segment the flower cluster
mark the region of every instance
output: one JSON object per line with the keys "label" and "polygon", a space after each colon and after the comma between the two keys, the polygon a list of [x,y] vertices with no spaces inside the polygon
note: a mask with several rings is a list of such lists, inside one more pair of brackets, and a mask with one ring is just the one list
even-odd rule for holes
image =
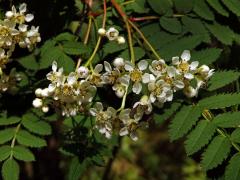
{"label": "flower cluster", "polygon": [[[62,68],[58,69],[56,62],[53,62],[52,71],[47,75],[47,79],[51,82],[47,88],[43,89],[36,89],[37,98],[33,101],[33,105],[38,108],[46,108],[46,104],[52,101],[60,107],[63,116],[73,116],[78,113],[89,112],[96,120],[96,128],[109,139],[114,130],[118,130],[120,136],[128,135],[134,140],[138,139],[136,130],[140,127],[144,125],[144,117],[152,112],[153,106],[162,107],[164,103],[172,101],[175,92],[182,90],[186,96],[190,98],[198,95],[199,90],[208,80],[212,75],[214,70],[205,65],[200,66],[198,61],[190,62],[191,55],[189,51],[185,50],[180,57],[173,57],[171,65],[167,65],[163,59],[150,61],[140,60],[136,65],[121,58],[117,58],[113,60],[112,65],[104,60],[104,64],[97,64],[93,70],[89,70],[85,66],[81,66],[74,72],[64,76]],[[94,107],[89,109],[92,105],[92,101],[98,87],[101,87],[105,85],[110,85],[118,98],[122,98],[122,106],[117,110],[111,107],[104,109],[102,102],[97,102]],[[135,102],[132,108],[125,108],[126,97],[130,92],[139,97],[139,101]]]}
{"label": "flower cluster", "polygon": [[113,27],[111,27],[107,30],[103,29],[105,28],[101,28],[98,30],[98,34],[102,36],[106,36],[109,40],[110,41],[116,41],[120,44],[124,44],[125,42],[125,38],[123,36],[119,36],[119,31]]}
{"label": "flower cluster", "polygon": [[38,31],[40,27],[31,26],[30,28],[27,23],[31,22],[34,18],[33,14],[26,14],[27,9],[27,5],[24,3],[19,6],[18,12],[14,5],[13,7],[12,5],[12,10],[5,13],[5,19],[1,21],[0,22],[0,68],[4,68],[6,63],[8,63],[9,59],[11,56],[17,44],[22,48],[29,48],[27,49],[31,50],[34,48],[37,43],[41,41],[40,35]]}

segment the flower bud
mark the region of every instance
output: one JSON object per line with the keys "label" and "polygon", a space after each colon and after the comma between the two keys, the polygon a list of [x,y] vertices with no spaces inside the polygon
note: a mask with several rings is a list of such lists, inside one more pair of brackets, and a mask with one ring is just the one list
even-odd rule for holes
{"label": "flower bud", "polygon": [[208,73],[210,69],[207,65],[203,65],[199,67],[200,72],[203,73]]}
{"label": "flower bud", "polygon": [[35,95],[38,97],[40,97],[42,93],[42,89],[41,88],[37,88],[35,91]]}
{"label": "flower bud", "polygon": [[41,93],[41,96],[44,97],[48,97],[49,96],[49,92],[48,88],[44,88]]}
{"label": "flower bud", "polygon": [[86,78],[87,77],[89,72],[88,68],[84,67],[85,66],[80,66],[77,70],[77,72],[80,78]]}
{"label": "flower bud", "polygon": [[119,44],[124,44],[126,42],[124,37],[120,36],[117,38],[118,45]]}
{"label": "flower bud", "polygon": [[47,106],[43,106],[42,109],[43,112],[46,113],[49,111],[49,107]]}
{"label": "flower bud", "polygon": [[100,28],[99,30],[98,28],[98,33],[99,35],[104,36],[106,35],[106,30],[104,28]]}
{"label": "flower bud", "polygon": [[197,96],[198,92],[198,89],[195,89],[191,86],[190,86],[185,89],[184,90],[185,95],[190,98]]}
{"label": "flower bud", "polygon": [[12,11],[7,11],[5,15],[7,18],[12,18],[13,16],[14,15]]}
{"label": "flower bud", "polygon": [[42,105],[43,104],[42,99],[38,98],[35,98],[32,103],[35,108],[40,108]]}
{"label": "flower bud", "polygon": [[122,67],[126,64],[125,63],[123,58],[115,58],[113,62],[113,65],[116,67]]}

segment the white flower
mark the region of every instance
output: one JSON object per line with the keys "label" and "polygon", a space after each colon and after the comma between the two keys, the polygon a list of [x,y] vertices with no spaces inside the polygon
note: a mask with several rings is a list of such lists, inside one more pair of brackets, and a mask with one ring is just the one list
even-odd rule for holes
{"label": "white flower", "polygon": [[149,114],[151,113],[153,108],[149,97],[146,95],[145,95],[141,97],[140,101],[136,102],[133,106],[134,111],[135,111],[134,115],[134,119],[138,119],[140,120],[144,114]]}
{"label": "white flower", "polygon": [[145,60],[140,60],[142,61],[138,62],[137,67],[128,61],[126,61],[125,66],[125,70],[129,72],[129,76],[131,80],[134,84],[132,89],[134,93],[138,94],[140,93],[142,89],[142,85],[141,82],[146,83],[147,83],[149,79],[150,81],[150,77],[148,76],[143,76],[143,71],[147,69],[148,65],[147,61]]}
{"label": "white flower", "polygon": [[118,36],[117,40],[118,44],[124,44],[126,42],[124,37],[120,36]]}
{"label": "white flower", "polygon": [[139,126],[138,123],[139,123],[139,119],[131,118],[130,115],[131,110],[129,109],[125,109],[121,111],[119,115],[119,118],[122,122],[123,123],[123,127],[120,129],[119,134],[120,136],[124,136],[129,134],[131,139],[135,141],[139,140],[138,139],[138,137],[136,131]]}
{"label": "white flower", "polygon": [[155,76],[160,77],[164,72],[165,74],[166,70],[167,65],[166,65],[164,60],[162,59],[158,60],[156,60],[152,61],[151,66],[150,64],[149,69]]}
{"label": "white flower", "polygon": [[199,62],[197,61],[193,61],[190,65],[188,61],[189,61],[191,57],[190,52],[189,50],[184,50],[181,56],[181,60],[180,61],[179,57],[173,57],[172,60],[172,64],[178,67],[176,69],[176,74],[182,74],[184,78],[188,79],[189,80],[193,79],[194,77],[194,75],[193,75],[196,70],[198,65],[199,65]]}
{"label": "white flower", "polygon": [[40,108],[43,104],[42,99],[38,98],[35,98],[32,103],[35,108]]}
{"label": "white flower", "polygon": [[102,79],[106,84],[114,84],[118,78],[119,78],[121,74],[119,70],[119,69],[116,68],[112,69],[111,64],[106,61],[104,61],[104,67],[106,72],[103,74]]}
{"label": "white flower", "polygon": [[114,108],[110,107],[108,107],[106,111],[103,110],[103,106],[102,103],[98,102],[95,104],[95,108],[91,108],[89,111],[91,115],[96,117],[96,127],[99,131],[102,135],[103,134],[108,138],[110,138],[112,133],[112,127],[111,120],[115,119],[116,117],[116,110]]}
{"label": "white flower", "polygon": [[[80,96],[79,99],[78,105],[79,103],[79,105],[91,102],[96,92],[96,87],[90,84],[90,82],[83,80],[81,80],[78,87],[79,92],[80,93],[76,95]],[[76,92],[77,94],[77,91]]]}
{"label": "white flower", "polygon": [[117,97],[122,98],[126,92],[127,88],[129,85],[129,76],[125,75],[126,76],[123,76],[117,79],[115,83],[112,87],[113,91],[114,90]]}
{"label": "white flower", "polygon": [[79,78],[86,78],[88,76],[89,72],[88,68],[83,66],[80,66],[77,70],[77,71]]}
{"label": "white flower", "polygon": [[60,68],[58,71],[57,62],[55,61],[53,61],[52,66],[52,72],[51,72],[46,75],[47,79],[51,81],[53,83],[57,85],[55,86],[59,86],[64,80],[63,72],[63,68]]}
{"label": "white flower", "polygon": [[102,80],[102,75],[101,73],[103,69],[103,65],[101,64],[97,64],[94,69],[91,75],[88,76],[88,80],[94,85],[98,87],[102,87],[104,83]]}
{"label": "white flower", "polygon": [[12,6],[12,10],[11,11],[7,11],[5,14],[6,18],[12,20],[16,21],[14,22],[16,23],[23,24],[25,21],[28,22],[32,21],[34,18],[33,14],[26,14],[25,16],[25,14],[27,10],[27,5],[24,3],[19,6],[19,11],[18,13],[15,7],[16,6]]}
{"label": "white flower", "polygon": [[173,95],[173,91],[171,90],[171,86],[163,80],[161,79],[149,83],[148,85],[148,89],[150,92],[150,100],[153,104],[156,100],[160,103],[165,103],[167,101],[172,101]]}
{"label": "white flower", "polygon": [[112,27],[108,29],[106,33],[107,38],[111,41],[116,40],[117,40],[119,33],[120,32],[113,27]]}

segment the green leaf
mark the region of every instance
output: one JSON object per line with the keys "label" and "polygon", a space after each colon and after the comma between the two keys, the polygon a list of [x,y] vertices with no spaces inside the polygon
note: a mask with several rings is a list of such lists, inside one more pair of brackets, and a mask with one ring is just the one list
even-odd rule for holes
{"label": "green leaf", "polygon": [[91,49],[87,46],[80,42],[76,42],[72,41],[70,42],[66,41],[68,42],[64,42],[62,46],[63,46],[63,49],[66,54],[73,55],[81,55],[86,54],[91,52]]}
{"label": "green leaf", "polygon": [[172,121],[170,125],[169,132],[170,137],[171,141],[175,140],[179,138],[180,138],[186,134],[197,121],[200,116],[201,116],[202,110],[202,109],[197,106],[184,106],[175,116]]}
{"label": "green leaf", "polygon": [[209,82],[210,86],[209,84],[208,90],[211,91],[221,88],[233,82],[233,81],[237,81],[239,78],[240,74],[239,72],[231,71],[219,71],[214,73],[213,78],[212,76]]}
{"label": "green leaf", "polygon": [[8,128],[10,129],[5,129],[0,131],[0,144],[3,144],[9,141],[13,138],[15,133],[15,129],[13,128]]}
{"label": "green leaf", "polygon": [[220,0],[207,0],[208,4],[213,8],[220,14],[224,16],[228,17],[229,15],[228,11],[225,9],[219,1]]}
{"label": "green leaf", "polygon": [[223,3],[225,3],[223,4],[227,6],[229,10],[236,14],[238,16],[240,16],[240,4],[239,0],[222,0]]}
{"label": "green leaf", "polygon": [[231,140],[235,142],[240,143],[240,128],[236,128],[232,133],[231,136]]}
{"label": "green leaf", "polygon": [[198,15],[203,18],[207,20],[214,20],[214,15],[213,13],[204,0],[196,0],[194,6],[193,11]]}
{"label": "green leaf", "polygon": [[221,164],[224,159],[226,159],[230,151],[231,147],[231,143],[227,137],[220,136],[216,136],[211,143],[203,154],[201,163],[203,167],[205,170],[209,170],[216,167],[220,164]]}
{"label": "green leaf", "polygon": [[45,140],[33,135],[28,132],[24,130],[20,130],[18,133],[16,138],[19,144],[20,144],[31,147],[42,147],[47,145],[46,141]]}
{"label": "green leaf", "polygon": [[178,39],[169,43],[165,45],[161,48],[159,50],[162,58],[168,60],[172,58],[172,56],[180,55],[185,49],[189,49],[190,50],[194,48],[199,45],[202,41],[202,36],[194,35],[195,36],[190,36],[184,37],[180,39]]}
{"label": "green leaf", "polygon": [[75,64],[73,60],[71,59],[73,58],[71,58],[62,52],[58,59],[56,59],[57,62],[59,67],[63,67],[65,72],[70,73],[70,72],[74,71],[75,67]]}
{"label": "green leaf", "polygon": [[[145,50],[141,49],[143,48],[137,47],[133,47],[135,55],[135,60],[139,60],[145,56]],[[123,58],[124,59],[125,59],[129,60],[130,58],[129,49],[127,49],[122,52],[121,53],[119,56]]]}
{"label": "green leaf", "polygon": [[154,115],[153,119],[154,119],[156,123],[161,123],[168,119],[181,107],[181,103],[175,102],[171,104],[169,108],[164,108],[164,112],[160,114],[156,113],[154,113]]}
{"label": "green leaf", "polygon": [[149,12],[149,8],[146,8],[145,5],[145,0],[141,0],[143,1],[137,1],[130,3],[127,7],[126,5],[126,10],[128,10],[138,13],[142,13],[140,14],[144,13],[148,13]]}
{"label": "green leaf", "polygon": [[147,0],[147,1],[152,9],[157,13],[161,15],[165,14],[166,13],[171,10],[173,4],[171,0]]}
{"label": "green leaf", "polygon": [[[196,51],[192,53],[192,59],[195,60],[199,61],[201,64],[205,64],[207,65],[211,64],[217,60],[220,56],[222,51],[223,50],[215,48],[211,48],[209,49],[205,49],[200,51]],[[211,80],[213,78],[212,76]],[[215,77],[215,74],[214,75]]]}
{"label": "green leaf", "polygon": [[240,124],[240,112],[230,112],[226,113],[220,114],[213,118],[213,120],[212,120],[215,125],[219,127],[229,128],[239,126]]}
{"label": "green leaf", "polygon": [[16,159],[27,162],[31,161],[35,161],[35,159],[34,155],[28,148],[21,146],[15,146],[13,149],[13,155]]}
{"label": "green leaf", "polygon": [[80,163],[78,157],[74,157],[71,162],[69,170],[68,179],[69,180],[79,180],[83,173],[86,169],[87,168],[86,161],[82,161],[84,162]]}
{"label": "green leaf", "polygon": [[104,57],[110,54],[118,52],[127,48],[127,44],[126,46],[127,43],[121,44],[120,45],[116,42],[110,41],[112,42],[107,43],[103,46],[104,56]]}
{"label": "green leaf", "polygon": [[18,163],[13,159],[9,159],[7,160],[3,163],[2,170],[2,175],[4,180],[18,180],[19,178],[20,168]]}
{"label": "green leaf", "polygon": [[56,61],[58,63],[58,67],[63,67],[65,72],[71,72],[74,68],[75,64],[73,60],[68,56],[58,47],[54,47],[52,48],[51,48],[46,52],[43,54],[40,60],[40,68],[42,69],[47,68],[51,66],[53,61]]}
{"label": "green leaf", "polygon": [[209,43],[210,41],[210,34],[206,28],[201,20],[197,18],[192,18],[187,16],[183,16],[181,19],[182,22],[187,31],[191,32],[194,35],[201,35],[203,37],[202,40],[203,41]]}
{"label": "green leaf", "polygon": [[37,134],[44,135],[50,135],[51,133],[51,127],[48,123],[43,121],[44,120],[39,120],[39,118],[34,115],[29,113],[30,114],[25,114],[22,118],[22,122],[23,126],[29,130],[30,131]]}
{"label": "green leaf", "polygon": [[65,33],[62,33],[56,36],[55,39],[55,40],[59,42],[64,41],[74,41],[76,38],[76,36],[68,32],[63,32]]}
{"label": "green leaf", "polygon": [[1,146],[0,149],[0,161],[2,161],[6,159],[10,156],[11,152],[11,148],[12,149],[9,145],[3,145],[5,146]]}
{"label": "green leaf", "polygon": [[32,54],[21,58],[20,57],[18,61],[24,68],[32,70],[37,70],[39,69],[39,65],[36,60],[35,56]]}
{"label": "green leaf", "polygon": [[182,32],[182,26],[180,22],[179,22],[177,18],[172,18],[164,17],[164,16],[160,18],[160,25],[166,30],[172,33],[176,33],[177,34]]}
{"label": "green leaf", "polygon": [[1,126],[6,125],[11,125],[17,123],[21,120],[19,117],[12,116],[8,118],[4,117],[1,117],[0,120],[0,125],[3,125]]}
{"label": "green leaf", "polygon": [[236,154],[231,158],[227,167],[226,168],[225,175],[225,179],[228,180],[239,180],[240,178],[240,165],[239,167],[240,161],[240,154],[238,153]]}
{"label": "green leaf", "polygon": [[40,65],[40,69],[42,69],[47,68],[51,66],[53,61],[57,61],[62,52],[61,51],[58,47],[49,47],[49,49],[47,51],[43,50],[45,51],[41,53]]}
{"label": "green leaf", "polygon": [[217,23],[213,23],[215,24],[206,24],[206,26],[213,35],[214,36],[221,42],[224,44],[229,45],[231,45],[233,41],[234,36],[234,32],[227,26],[224,25],[224,26]]}
{"label": "green leaf", "polygon": [[216,128],[216,126],[211,122],[209,122],[205,120],[201,120],[193,131],[187,136],[187,140],[185,142],[185,146],[187,154],[189,155],[193,154],[201,149],[204,145],[208,144],[208,143],[211,139],[215,132]]}
{"label": "green leaf", "polygon": [[190,12],[192,10],[194,1],[184,0],[173,0],[176,10],[181,13],[181,12],[186,13]]}
{"label": "green leaf", "polygon": [[240,104],[239,98],[240,100],[240,94],[234,93],[236,94],[220,94],[203,99],[199,101],[198,105],[203,108],[206,109],[217,109],[227,107],[233,106],[239,104]]}
{"label": "green leaf", "polygon": [[50,48],[51,49],[54,48],[56,43],[56,41],[51,39],[49,40],[47,40],[41,47],[41,56],[45,56],[43,55],[48,52]]}

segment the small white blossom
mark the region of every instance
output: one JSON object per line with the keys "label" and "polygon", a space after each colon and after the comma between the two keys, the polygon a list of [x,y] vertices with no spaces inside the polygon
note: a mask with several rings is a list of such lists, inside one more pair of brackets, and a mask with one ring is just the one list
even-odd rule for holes
{"label": "small white blossom", "polygon": [[106,111],[103,110],[103,106],[102,103],[98,102],[95,104],[95,108],[91,108],[90,111],[90,113],[91,115],[96,117],[96,127],[99,131],[100,133],[105,135],[108,138],[110,138],[112,133],[112,127],[111,120],[115,119],[116,117],[116,110],[114,108],[110,107],[108,107]]}
{"label": "small white blossom", "polygon": [[130,115],[131,110],[129,109],[125,109],[121,111],[119,115],[119,119],[122,121],[123,125],[124,126],[120,129],[119,134],[121,136],[129,135],[132,140],[137,141],[138,139],[138,137],[136,131],[139,126],[138,123],[139,125],[139,119],[131,118]]}
{"label": "small white blossom", "polygon": [[85,66],[80,66],[77,70],[77,71],[79,78],[85,78],[89,75],[89,71],[88,68],[84,67]]}
{"label": "small white blossom", "polygon": [[111,41],[116,40],[117,40],[119,33],[119,31],[113,27],[112,27],[108,29],[106,33],[107,38]]}
{"label": "small white blossom", "polygon": [[[131,80],[133,83],[133,87],[132,89],[134,93],[139,94],[141,92],[142,88],[142,84],[141,82],[147,83],[147,80],[148,79],[151,79],[143,75],[143,71],[147,69],[148,65],[147,61],[146,60],[142,60],[138,62],[137,66],[136,66],[131,63],[127,61],[125,64],[125,70],[129,72],[129,76]],[[143,79],[143,77],[147,78],[147,79]]]}

